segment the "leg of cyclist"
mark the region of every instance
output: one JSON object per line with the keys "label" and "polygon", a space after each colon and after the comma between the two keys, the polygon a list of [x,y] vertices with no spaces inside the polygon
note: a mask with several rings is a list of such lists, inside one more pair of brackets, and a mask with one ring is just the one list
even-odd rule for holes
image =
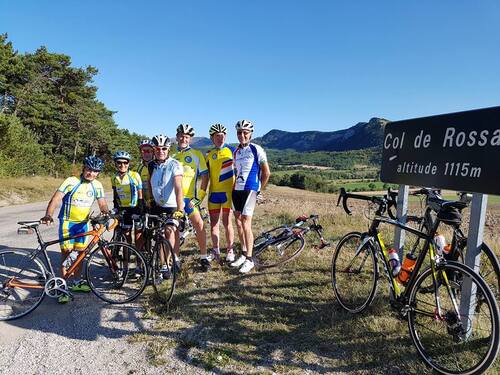
{"label": "leg of cyclist", "polygon": [[227,251],[226,258],[226,262],[233,262],[235,259],[233,248],[234,244],[234,230],[232,222],[232,211],[230,208],[224,209],[223,208],[222,218],[223,224],[225,231]]}
{"label": "leg of cyclist", "polygon": [[219,207],[214,207],[214,204],[209,203],[210,208],[209,210],[210,216],[211,236],[212,246],[212,250],[211,259],[218,259],[220,256],[220,232],[219,228],[220,216],[221,209],[219,203],[217,206]]}
{"label": "leg of cyclist", "polygon": [[[60,245],[62,253],[61,266],[61,273],[66,279],[68,281],[73,278],[71,285],[68,284],[69,289],[73,292],[90,292],[90,288],[86,282],[82,277],[82,271],[83,261],[78,265],[72,275],[67,275],[67,270],[79,254],[73,253],[71,252],[81,251],[85,249],[87,236],[82,236],[62,242]],[[89,229],[88,222],[73,222],[61,219],[59,231],[60,238],[74,236],[88,231]],[[68,295],[62,295],[59,299],[60,304],[69,302],[70,298]]]}
{"label": "leg of cyclist", "polygon": [[236,222],[242,248],[242,254],[235,262],[231,263],[231,266],[236,267],[240,267],[240,273],[246,273],[255,267],[252,258],[252,254],[254,238],[252,230],[252,217],[256,202],[256,198],[257,192],[249,190],[242,190],[240,191],[233,191],[233,206],[235,213]]}
{"label": "leg of cyclist", "polygon": [[188,216],[195,230],[196,237],[198,244],[200,248],[200,262],[201,270],[205,272],[210,269],[210,264],[207,258],[207,254],[206,235],[204,227],[204,223],[198,208],[193,204],[189,198],[185,198],[184,210]]}

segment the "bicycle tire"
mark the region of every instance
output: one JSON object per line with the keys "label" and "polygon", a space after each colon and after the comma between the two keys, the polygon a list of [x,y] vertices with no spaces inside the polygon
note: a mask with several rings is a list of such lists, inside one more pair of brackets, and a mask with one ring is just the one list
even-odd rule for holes
{"label": "bicycle tire", "polygon": [[[469,375],[482,373],[488,369],[495,359],[498,352],[500,323],[498,309],[493,295],[483,279],[473,270],[462,263],[451,261],[437,267],[437,278],[433,277],[434,271],[430,266],[420,274],[409,292],[408,326],[412,340],[419,354],[424,361],[437,372],[443,374],[465,374]],[[455,306],[460,306],[459,298],[463,297],[462,286],[470,284],[484,297],[476,299],[474,306],[469,305],[469,311],[473,311],[474,317],[464,316],[462,312],[457,310]],[[473,322],[469,330],[461,322]],[[436,301],[439,301],[439,315]]]}
{"label": "bicycle tire", "polygon": [[92,291],[97,297],[111,304],[121,304],[130,302],[137,298],[143,291],[146,286],[149,272],[148,267],[143,255],[131,245],[121,242],[109,242],[99,246],[91,252],[87,262],[86,271],[86,277]]}
{"label": "bicycle tire", "polygon": [[[47,279],[47,271],[41,260],[38,257],[32,258],[32,251],[12,249],[3,249],[0,253],[0,321],[13,320],[27,315],[39,306],[45,296],[45,286]],[[34,286],[32,288],[11,286],[9,282],[14,278],[19,282]]]}
{"label": "bicycle tire", "polygon": [[[177,276],[177,269],[174,265],[174,251],[169,241],[165,239],[162,239],[154,245],[151,268],[151,276],[152,284],[156,297],[162,302],[166,304],[170,303],[174,293]],[[161,266],[160,255],[160,251],[164,251],[165,257],[170,259],[167,262],[171,276],[167,278],[162,277],[160,272]]]}
{"label": "bicycle tire", "polygon": [[260,246],[254,247],[253,256],[259,268],[269,268],[285,264],[298,256],[303,250],[305,246],[305,239],[300,235],[290,233],[290,234],[274,242],[268,242]]}
{"label": "bicycle tire", "polygon": [[[346,310],[352,313],[360,313],[370,306],[377,292],[377,288],[379,271],[376,250],[369,241],[362,245],[362,241],[363,235],[358,232],[350,232],[343,237],[339,242],[332,257],[331,273],[333,290],[339,304]],[[356,264],[356,268],[352,267]]]}
{"label": "bicycle tire", "polygon": [[[481,259],[480,266],[479,274],[486,282],[488,286],[491,290],[498,304],[500,304],[500,265],[498,259],[492,250],[484,243],[482,243],[480,249],[481,254],[480,259]],[[465,260],[464,257],[466,253],[466,245],[460,249],[459,256],[461,263],[465,264]]]}

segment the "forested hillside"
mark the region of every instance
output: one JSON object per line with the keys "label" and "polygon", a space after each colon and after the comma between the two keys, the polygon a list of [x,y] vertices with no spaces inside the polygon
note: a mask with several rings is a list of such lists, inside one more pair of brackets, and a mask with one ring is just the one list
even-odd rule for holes
{"label": "forested hillside", "polygon": [[17,176],[37,174],[62,175],[78,169],[83,157],[89,153],[105,158],[110,169],[110,157],[116,149],[126,149],[137,155],[137,142],[141,137],[126,130],[118,128],[113,118],[113,112],[95,97],[98,89],[93,83],[93,78],[99,72],[94,66],[74,67],[69,56],[63,54],[49,52],[44,46],[31,53],[18,53],[6,35],[2,34],[0,41],[0,176]]}

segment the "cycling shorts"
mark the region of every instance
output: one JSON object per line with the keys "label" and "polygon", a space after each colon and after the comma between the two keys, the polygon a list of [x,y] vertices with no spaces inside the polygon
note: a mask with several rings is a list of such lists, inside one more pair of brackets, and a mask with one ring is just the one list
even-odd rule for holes
{"label": "cycling shorts", "polygon": [[209,212],[220,212],[220,210],[225,211],[230,211],[232,206],[232,191],[228,192],[210,192],[208,195],[208,208]]}
{"label": "cycling shorts", "polygon": [[193,207],[189,207],[189,204],[191,200],[191,198],[184,198],[184,210],[187,215],[190,216],[194,213],[199,211],[198,207],[195,204]]}
{"label": "cycling shorts", "polygon": [[235,212],[239,212],[243,215],[248,216],[252,216],[255,208],[256,202],[257,192],[252,190],[233,190],[232,195],[232,207]]}
{"label": "cycling shorts", "polygon": [[[74,236],[89,231],[89,224],[87,221],[83,222],[74,222],[66,220],[60,220],[59,229],[59,238],[61,239],[65,237]],[[65,241],[60,243],[60,247],[62,251],[81,250],[85,249],[87,240],[87,236],[82,236],[76,238]]]}
{"label": "cycling shorts", "polygon": [[123,223],[122,227],[125,229],[129,229],[132,228],[133,224],[132,215],[136,215],[140,214],[138,207],[120,207],[118,209],[120,213],[123,213]]}

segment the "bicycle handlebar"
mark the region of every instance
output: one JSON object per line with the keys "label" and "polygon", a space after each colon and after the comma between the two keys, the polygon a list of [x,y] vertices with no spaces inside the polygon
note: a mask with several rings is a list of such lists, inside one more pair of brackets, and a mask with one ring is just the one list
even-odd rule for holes
{"label": "bicycle handlebar", "polygon": [[359,194],[347,193],[344,187],[340,188],[340,193],[337,204],[338,207],[342,199],[342,205],[344,210],[348,215],[352,215],[352,211],[347,207],[347,201],[349,198],[367,201],[371,202],[379,206],[376,212],[377,215],[382,215],[386,210],[389,202],[386,196],[382,197],[374,196],[367,196]]}

